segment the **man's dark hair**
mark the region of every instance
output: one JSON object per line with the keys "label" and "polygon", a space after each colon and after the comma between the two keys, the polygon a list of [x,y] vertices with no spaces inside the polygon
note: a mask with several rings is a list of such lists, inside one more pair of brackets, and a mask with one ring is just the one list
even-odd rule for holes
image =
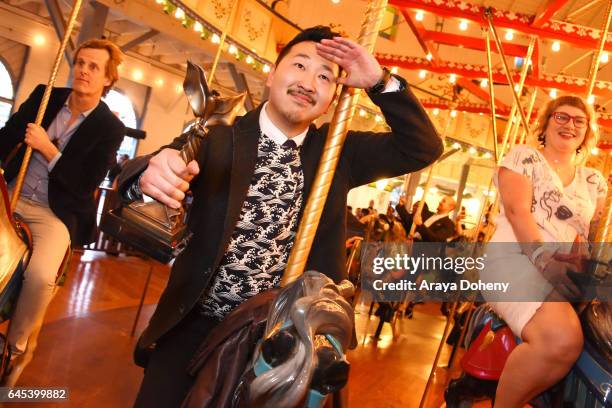
{"label": "man's dark hair", "polygon": [[293,46],[299,43],[309,41],[320,43],[324,39],[332,39],[336,37],[340,36],[340,34],[331,30],[331,28],[327,26],[323,26],[319,25],[314,27],[308,28],[304,30],[298,34],[288,43],[285,46],[280,52],[276,60],[275,65],[276,67],[280,63],[283,58],[287,55]]}

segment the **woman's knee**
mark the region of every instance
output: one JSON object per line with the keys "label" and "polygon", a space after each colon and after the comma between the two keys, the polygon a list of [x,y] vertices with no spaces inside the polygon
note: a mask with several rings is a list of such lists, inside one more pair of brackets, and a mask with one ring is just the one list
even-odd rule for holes
{"label": "woman's knee", "polygon": [[558,314],[552,318],[538,319],[533,327],[530,328],[528,342],[537,347],[542,354],[542,357],[559,363],[572,365],[577,359],[583,348],[584,339],[580,323],[577,315],[571,310],[570,312],[566,311]]}

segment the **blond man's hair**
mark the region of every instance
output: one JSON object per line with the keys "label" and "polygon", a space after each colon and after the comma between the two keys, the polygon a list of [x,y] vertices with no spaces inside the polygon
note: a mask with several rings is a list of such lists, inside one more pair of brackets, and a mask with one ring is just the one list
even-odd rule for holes
{"label": "blond man's hair", "polygon": [[85,48],[92,49],[99,49],[106,50],[109,55],[109,59],[106,64],[105,71],[106,77],[110,80],[110,84],[104,87],[102,95],[105,96],[117,81],[119,78],[118,67],[121,63],[123,59],[123,54],[117,45],[110,41],[105,39],[91,39],[80,44],[74,54],[73,61],[75,64],[80,50]]}

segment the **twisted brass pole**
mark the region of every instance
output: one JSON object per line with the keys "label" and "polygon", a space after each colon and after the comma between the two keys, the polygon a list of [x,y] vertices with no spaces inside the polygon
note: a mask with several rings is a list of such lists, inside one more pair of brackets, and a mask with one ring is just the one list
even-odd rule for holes
{"label": "twisted brass pole", "polygon": [[[519,123],[514,124],[516,113],[519,110],[524,116],[524,112],[519,102],[515,102],[512,107],[512,108],[508,124],[505,129],[504,134],[502,148],[502,158],[508,146],[512,146],[516,140],[516,135],[520,127]],[[520,75],[518,87],[517,94],[522,94],[522,92],[530,64],[530,63],[535,46],[536,38],[533,37],[528,48],[528,49]],[[501,58],[505,61],[505,55],[500,51]],[[512,132],[513,137],[509,144],[509,137]],[[510,84],[511,87],[514,92],[514,85]]]}
{"label": "twisted brass pole", "polygon": [[601,56],[603,52],[609,29],[611,18],[612,20],[612,0],[608,0],[606,16],[600,35],[598,47],[597,52],[593,53],[590,71],[589,76],[589,81],[587,87],[587,98],[591,96],[594,86],[596,78]]}
{"label": "twisted brass pole", "polygon": [[[57,75],[61,62],[77,17],[82,1],[80,0],[75,0],[70,16],[67,23],[65,32],[56,55],[55,61],[38,110],[35,122],[37,126],[41,125]],[[17,205],[31,156],[32,152],[32,148],[27,146],[20,170],[17,176],[15,187],[11,200],[11,211],[14,212]]]}
{"label": "twisted brass pole", "polygon": [[[497,138],[498,136],[496,120],[496,112],[494,96],[494,86],[492,66],[491,50],[489,33],[490,32],[486,31],[486,39],[485,37],[486,45],[487,64],[488,70],[488,81],[490,97],[490,102],[491,116],[493,136],[495,160],[496,160],[500,157],[500,153],[498,147],[498,142]],[[511,118],[513,114],[511,110]],[[514,104],[513,107],[514,110]]]}
{"label": "twisted brass pole", "polygon": [[[537,94],[538,89],[536,88],[535,88],[531,96],[527,113],[527,118],[529,122],[531,119],[532,114]],[[527,134],[527,130],[523,129],[521,136],[518,142],[518,144],[524,144]]]}
{"label": "twisted brass pole", "polygon": [[[491,32],[496,43],[497,48],[501,58],[507,80],[510,86],[512,95],[518,111],[521,117],[525,129],[529,129],[529,127],[523,109],[521,108],[519,98],[515,89],[514,88],[514,81],[507,63],[501,42],[492,21],[492,12],[489,8],[485,12],[485,17],[488,23],[489,28]],[[526,65],[528,65],[528,61],[526,61]]]}
{"label": "twisted brass pole", "polygon": [[[436,166],[441,160],[443,158],[439,158],[439,159],[428,167],[427,179],[423,188],[423,193],[416,210],[415,210],[414,214],[421,214],[425,204],[426,198],[430,188],[433,177],[433,172]],[[451,123],[453,119],[451,113],[453,111],[449,111],[449,115],[445,124],[445,128],[441,136],[443,143],[446,138]],[[412,222],[410,230],[408,233],[408,237],[409,241],[413,241],[416,230],[416,223]]]}
{"label": "twisted brass pole", "polygon": [[217,51],[211,69],[207,82],[209,88],[212,84],[220,58],[227,35],[231,27],[232,22],[238,7],[239,0],[233,0],[231,9],[227,20],[226,20],[224,28],[222,33]]}
{"label": "twisted brass pole", "polygon": [[600,220],[599,220],[593,243],[593,247],[591,253],[591,259],[594,265],[592,273],[596,278],[605,278],[609,273],[609,262],[612,260],[610,243],[612,242],[612,189],[609,189],[607,195],[604,206],[604,212]]}
{"label": "twisted brass pole", "polygon": [[[331,184],[350,122],[353,116],[359,93],[353,89],[343,86],[341,92],[338,103],[331,122],[323,152],[313,184],[286,268],[281,281],[281,286],[286,286],[298,278],[304,271],[325,203]],[[373,52],[383,15],[388,0],[373,0],[369,2],[358,39],[358,43],[366,48],[369,52]]]}

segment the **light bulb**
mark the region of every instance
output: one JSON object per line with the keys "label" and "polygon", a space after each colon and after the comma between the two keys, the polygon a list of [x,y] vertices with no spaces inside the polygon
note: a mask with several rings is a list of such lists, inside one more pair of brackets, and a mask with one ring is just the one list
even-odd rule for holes
{"label": "light bulb", "polygon": [[137,69],[135,69],[132,73],[132,78],[137,81],[139,81],[143,79],[143,73],[141,70]]}
{"label": "light bulb", "polygon": [[33,39],[35,45],[40,46],[44,45],[46,41],[45,36],[44,36],[40,34],[36,34]]}
{"label": "light bulb", "polygon": [[559,51],[561,46],[559,41],[554,41],[552,44],[551,48],[553,52],[557,52]]}

